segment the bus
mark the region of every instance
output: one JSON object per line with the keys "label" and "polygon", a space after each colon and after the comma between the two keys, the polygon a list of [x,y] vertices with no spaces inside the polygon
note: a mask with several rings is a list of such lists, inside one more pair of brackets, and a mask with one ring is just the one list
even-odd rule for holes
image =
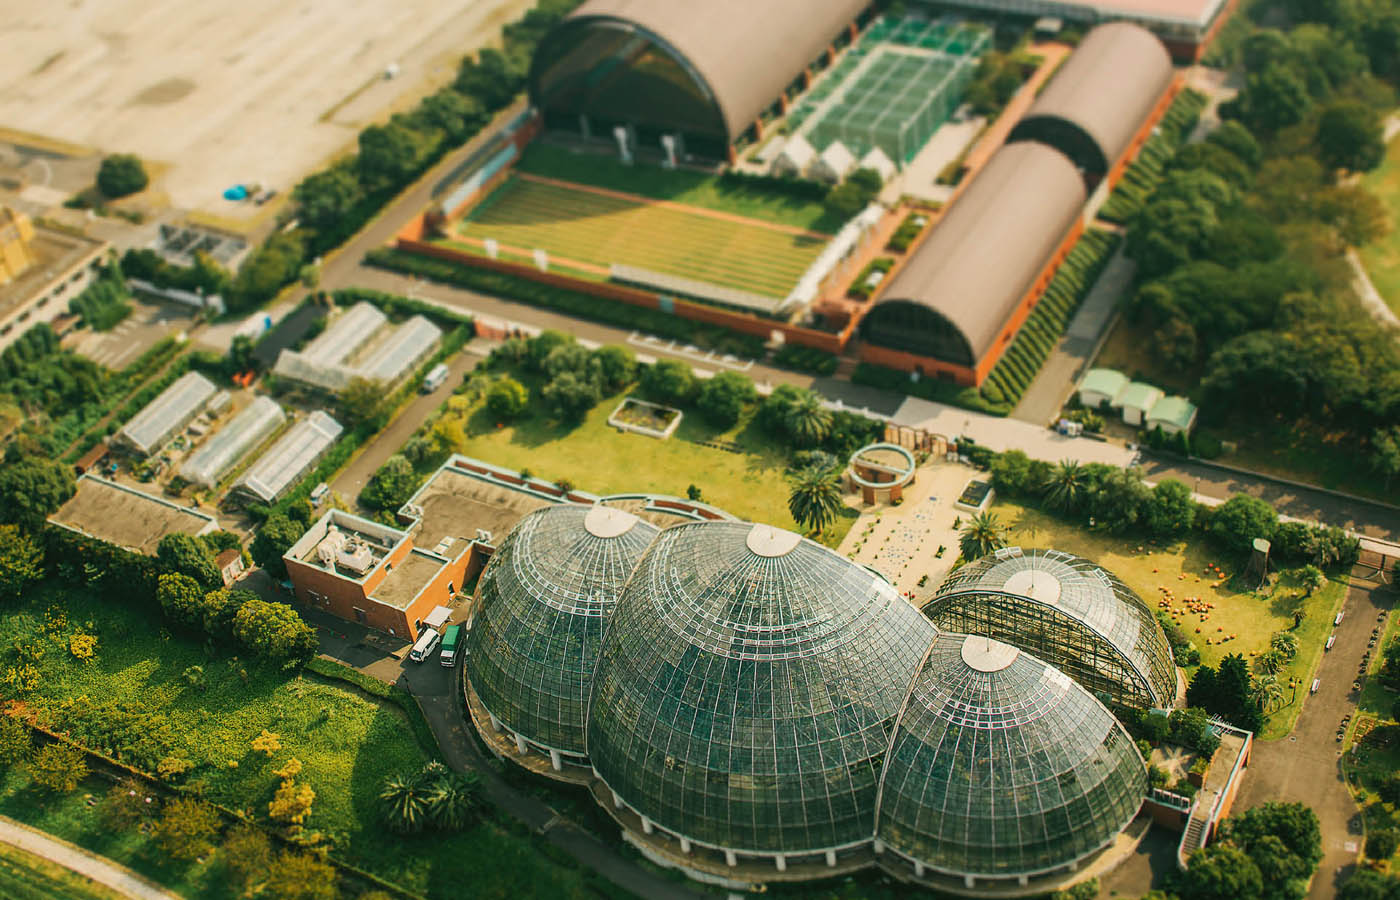
{"label": "bus", "polygon": [[465,646],[461,625],[452,625],[445,630],[441,643],[440,660],[442,666],[451,667],[456,666],[458,649]]}

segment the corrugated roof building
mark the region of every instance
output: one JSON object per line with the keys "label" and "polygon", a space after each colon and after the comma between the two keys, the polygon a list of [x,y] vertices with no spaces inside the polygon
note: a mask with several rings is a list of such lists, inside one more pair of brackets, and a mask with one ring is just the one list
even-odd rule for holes
{"label": "corrugated roof building", "polygon": [[411,368],[429,356],[437,346],[442,336],[442,331],[421,315],[415,315],[398,326],[390,336],[386,339],[355,367],[357,375],[387,384],[394,383]]}
{"label": "corrugated roof building", "polygon": [[215,385],[201,374],[188,372],[163,391],[134,416],[117,434],[117,440],[145,456],[155,453],[199,414],[216,391]]}
{"label": "corrugated roof building", "polygon": [[318,410],[294,425],[261,457],[247,470],[234,489],[264,503],[272,503],[316,465],[343,432],[343,427],[326,412]]}
{"label": "corrugated roof building", "polygon": [[217,485],[220,477],[237,463],[239,459],[276,431],[287,418],[279,405],[269,397],[259,396],[192,454],[179,469],[179,475],[187,481],[209,487]]}
{"label": "corrugated roof building", "polygon": [[611,139],[611,128],[620,125],[632,128],[640,141],[655,147],[661,134],[682,134],[689,152],[721,159],[824,51],[849,33],[848,29],[869,5],[867,0],[763,0],[706,0],[702,4],[669,0],[588,0],[553,30],[539,45],[529,77],[530,98],[549,126]]}

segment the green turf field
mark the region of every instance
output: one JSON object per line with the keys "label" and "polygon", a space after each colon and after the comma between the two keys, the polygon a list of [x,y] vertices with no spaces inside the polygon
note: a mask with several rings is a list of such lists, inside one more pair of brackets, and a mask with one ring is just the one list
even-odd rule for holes
{"label": "green turf field", "polygon": [[620,263],[778,298],[785,297],[824,246],[824,239],[796,235],[757,223],[730,221],[695,211],[653,205],[561,185],[540,183],[513,176],[459,223],[457,234],[465,238],[496,238],[504,248],[545,249],[565,267],[569,260],[600,267]]}

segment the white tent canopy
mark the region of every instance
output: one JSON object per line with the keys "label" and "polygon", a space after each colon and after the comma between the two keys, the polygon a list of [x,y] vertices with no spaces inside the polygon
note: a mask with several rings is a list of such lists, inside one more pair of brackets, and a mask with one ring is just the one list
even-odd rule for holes
{"label": "white tent canopy", "polygon": [[787,139],[782,150],[772,164],[772,172],[776,175],[790,175],[797,176],[803,174],[816,156],[816,151],[808,141],[801,135],[793,135]]}
{"label": "white tent canopy", "polygon": [[841,141],[834,141],[820,155],[812,166],[811,175],[817,179],[834,183],[842,181],[856,166],[857,160],[848,148]]}

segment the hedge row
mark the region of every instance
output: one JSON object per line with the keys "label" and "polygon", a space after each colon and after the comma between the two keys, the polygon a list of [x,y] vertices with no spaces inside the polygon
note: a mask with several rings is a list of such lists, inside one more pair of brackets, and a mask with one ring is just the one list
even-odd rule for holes
{"label": "hedge row", "polygon": [[1126,224],[1142,207],[1161,179],[1166,166],[1178,148],[1191,133],[1208,101],[1206,95],[1189,88],[1180,93],[1169,108],[1155,132],[1144,145],[1098,213],[1099,218],[1118,224]]}
{"label": "hedge row", "polygon": [[835,373],[838,366],[838,358],[833,354],[814,348],[790,344],[786,344],[774,355],[773,362],[784,367],[823,376],[829,376]]}
{"label": "hedge row", "polygon": [[887,250],[898,252],[905,252],[916,238],[927,226],[930,217],[928,213],[916,210],[908,214],[892,234],[886,245]]}
{"label": "hedge row", "polygon": [[1016,405],[1060,339],[1073,315],[1099,276],[1122,238],[1116,233],[1092,229],[1085,232],[1061,265],[1012,343],[995,366],[981,388],[982,394],[990,403]]}
{"label": "hedge row", "polygon": [[630,305],[504,273],[416,255],[390,248],[377,248],[365,256],[368,263],[385,269],[432,279],[483,293],[558,311],[605,324],[692,343],[700,347],[755,358],[764,355],[763,339],[712,326],[703,326],[661,311]]}
{"label": "hedge row", "polygon": [[985,397],[974,387],[957,385],[934,377],[923,377],[916,381],[912,380],[909,373],[868,363],[859,363],[851,377],[852,382],[901,393],[997,416],[1007,416],[1013,407],[1006,403],[993,403]]}
{"label": "hedge row", "polygon": [[469,314],[411,298],[366,288],[351,287],[334,291],[332,296],[337,306],[346,307],[362,301],[369,302],[394,319],[406,318],[413,315],[421,315],[437,324],[450,328],[473,323],[473,318]]}

